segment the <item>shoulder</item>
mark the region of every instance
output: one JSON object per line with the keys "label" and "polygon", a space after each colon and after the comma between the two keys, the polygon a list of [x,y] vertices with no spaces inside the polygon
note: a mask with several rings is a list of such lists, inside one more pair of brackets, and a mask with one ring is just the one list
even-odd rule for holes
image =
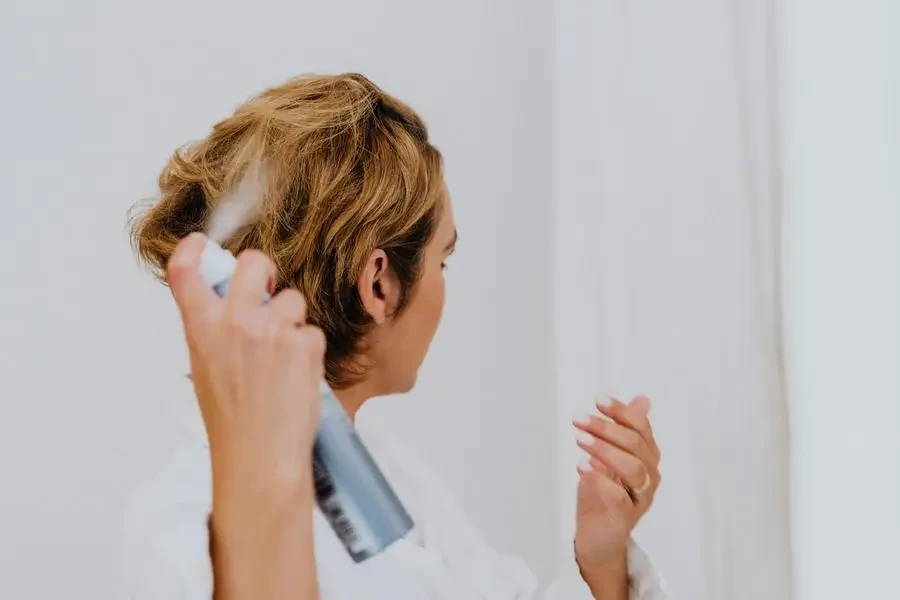
{"label": "shoulder", "polygon": [[[458,509],[450,489],[422,451],[401,438],[389,434],[370,423],[357,423],[357,431],[370,454],[388,481],[407,507],[417,513],[428,512],[456,513]],[[424,518],[425,514],[413,514],[414,517]]]}
{"label": "shoulder", "polygon": [[521,560],[498,551],[490,545],[469,519],[462,507],[456,502],[450,489],[425,457],[423,452],[395,437],[389,438],[374,428],[364,427],[360,430],[363,440],[417,523],[413,534],[418,536],[417,543],[440,556],[443,565],[471,587],[480,591],[484,597],[530,597],[536,588],[535,576]]}
{"label": "shoulder", "polygon": [[414,481],[421,485],[445,487],[443,481],[422,450],[411,444],[401,437],[389,434],[381,428],[379,424],[366,421],[358,421],[355,426],[356,430],[367,449],[375,461],[388,477],[393,485],[395,479],[405,481],[409,480]]}
{"label": "shoulder", "polygon": [[127,584],[134,597],[151,598],[180,595],[190,590],[211,588],[211,572],[207,523],[211,507],[211,475],[207,448],[200,444],[192,444],[177,451],[161,470],[142,485],[132,494],[126,506],[123,527],[124,533],[123,556]]}
{"label": "shoulder", "polygon": [[173,454],[160,471],[147,480],[133,492],[128,501],[125,514],[125,530],[168,529],[181,520],[199,517],[205,520],[211,506],[211,475],[208,451],[204,446],[192,444],[181,448]]}

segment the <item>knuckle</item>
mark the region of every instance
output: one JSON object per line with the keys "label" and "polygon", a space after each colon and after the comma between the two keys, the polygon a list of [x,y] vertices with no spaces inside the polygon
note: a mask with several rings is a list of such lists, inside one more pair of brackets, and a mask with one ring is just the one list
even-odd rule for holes
{"label": "knuckle", "polygon": [[264,276],[268,281],[276,274],[276,268],[272,260],[258,250],[245,250],[240,255],[237,260],[235,271],[235,275],[238,280],[253,281],[261,280]]}
{"label": "knuckle", "polygon": [[275,317],[282,320],[290,320],[295,326],[304,324],[306,319],[307,309],[307,303],[305,297],[297,290],[289,288],[281,291],[276,295],[269,307]]}
{"label": "knuckle", "polygon": [[600,474],[615,480],[616,476],[614,470],[604,463],[600,461],[592,461],[592,465]]}
{"label": "knuckle", "polygon": [[307,302],[302,293],[295,289],[288,289],[283,292],[287,294],[286,300],[291,311],[301,315],[305,315],[307,308]]}
{"label": "knuckle", "polygon": [[632,464],[627,468],[626,473],[626,477],[627,479],[639,482],[643,480],[644,476],[644,471],[640,464]]}
{"label": "knuckle", "polygon": [[297,332],[291,328],[281,327],[271,323],[272,334],[273,340],[277,347],[286,351],[293,351],[299,344]]}
{"label": "knuckle", "polygon": [[633,433],[628,435],[625,441],[626,446],[629,451],[633,453],[637,452],[640,448],[642,440],[639,435]]}
{"label": "knuckle", "polygon": [[262,338],[265,333],[264,328],[256,324],[249,314],[244,311],[233,311],[228,313],[225,319],[225,326],[230,334],[240,339],[251,340],[258,340]]}
{"label": "knuckle", "polygon": [[326,343],[325,335],[320,328],[312,326],[303,327],[305,333],[309,339],[310,352],[316,357],[320,357],[325,353]]}
{"label": "knuckle", "polygon": [[280,328],[273,324],[268,326],[271,330],[271,341],[276,351],[283,356],[291,356],[296,354],[296,349],[298,345],[297,337],[295,332],[285,328]]}
{"label": "knuckle", "polygon": [[259,265],[268,266],[273,264],[271,260],[266,255],[260,251],[255,249],[248,249],[241,252],[237,257],[238,265],[251,266],[255,266]]}
{"label": "knuckle", "polygon": [[299,354],[311,360],[320,359],[324,351],[324,341],[320,330],[313,327],[306,326],[298,329],[293,329],[289,337],[293,349]]}

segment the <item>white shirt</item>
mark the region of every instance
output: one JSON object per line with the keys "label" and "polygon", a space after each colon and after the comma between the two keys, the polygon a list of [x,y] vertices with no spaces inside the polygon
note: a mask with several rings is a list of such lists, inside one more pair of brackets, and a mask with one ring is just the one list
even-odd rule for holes
{"label": "white shirt", "polygon": [[[381,598],[395,600],[525,600],[534,598],[538,587],[534,575],[523,562],[495,551],[476,532],[441,481],[410,452],[405,452],[370,433],[363,435],[365,443],[416,523],[412,532],[381,553],[361,563],[354,563],[319,511],[314,514],[316,560],[322,600],[355,600]],[[198,434],[196,442],[183,447],[161,472],[136,492],[126,512],[125,555],[126,583],[130,600],[210,600],[213,582],[207,523],[211,508],[211,476],[208,449],[197,409],[191,429]],[[662,600],[667,597],[662,582],[644,553],[632,542],[628,554],[631,600]],[[589,600],[593,598],[579,574],[573,560],[561,577],[549,586],[542,597],[548,600]]]}

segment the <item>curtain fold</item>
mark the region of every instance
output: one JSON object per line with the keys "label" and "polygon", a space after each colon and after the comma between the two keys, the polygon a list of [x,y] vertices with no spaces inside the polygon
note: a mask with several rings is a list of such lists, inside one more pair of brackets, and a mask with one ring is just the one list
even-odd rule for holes
{"label": "curtain fold", "polygon": [[[648,394],[655,400],[652,416],[663,453],[663,488],[638,535],[670,582],[673,597],[697,599],[789,599],[791,578],[788,502],[788,438],[780,343],[780,210],[774,2],[621,3],[606,0],[589,6],[573,0],[557,2],[555,19],[554,182],[556,204],[555,315],[560,422],[565,423],[574,410],[588,406],[593,393]],[[571,431],[560,426],[561,523],[565,526],[561,553],[571,529],[575,452]]]}

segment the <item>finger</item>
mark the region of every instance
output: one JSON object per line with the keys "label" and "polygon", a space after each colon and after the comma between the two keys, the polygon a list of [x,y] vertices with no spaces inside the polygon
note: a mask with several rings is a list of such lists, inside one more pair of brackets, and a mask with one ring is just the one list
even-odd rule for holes
{"label": "finger", "polygon": [[199,271],[201,256],[206,246],[206,237],[199,233],[193,233],[179,241],[167,264],[166,277],[180,311],[185,322],[191,319],[193,314],[205,310],[219,301],[216,295],[203,279]]}
{"label": "finger", "polygon": [[297,290],[293,288],[287,288],[278,293],[269,304],[269,310],[272,318],[280,322],[296,326],[301,326],[305,324],[307,315],[307,305],[304,296]]}
{"label": "finger", "polygon": [[605,476],[615,481],[618,481],[618,477],[608,466],[594,458],[588,454],[578,465],[576,468],[579,473],[595,472]]}
{"label": "finger", "polygon": [[303,348],[308,361],[312,369],[317,384],[319,380],[324,378],[325,373],[324,360],[326,348],[326,342],[324,334],[318,327],[310,326],[306,326],[296,330],[296,337]]}
{"label": "finger", "polygon": [[632,490],[643,489],[649,477],[651,483],[655,483],[652,467],[633,455],[626,452],[610,443],[592,436],[582,431],[578,437],[578,445],[595,459],[610,469],[625,485]]}
{"label": "finger", "polygon": [[597,459],[587,454],[585,459],[581,462],[577,468],[578,472],[583,475],[587,473],[593,473],[607,478],[627,491],[627,486],[615,472],[609,467]]}
{"label": "finger", "polygon": [[628,492],[621,484],[597,469],[597,463],[593,461],[589,462],[584,462],[579,465],[578,470],[582,482],[589,486],[598,497],[609,507],[618,507],[630,509],[634,509],[634,502]]}
{"label": "finger", "polygon": [[646,396],[640,395],[633,398],[631,402],[628,404],[629,408],[634,410],[643,417],[647,417],[649,414],[651,406],[651,400]]}
{"label": "finger", "polygon": [[655,465],[658,461],[658,457],[646,443],[643,437],[634,429],[609,421],[597,416],[584,413],[576,416],[572,423],[580,430],[610,443],[635,456],[649,465]]}
{"label": "finger", "polygon": [[254,250],[246,250],[239,255],[235,272],[229,283],[226,299],[227,310],[231,313],[241,312],[259,307],[268,292],[275,277],[275,267],[273,262],[261,252]]}
{"label": "finger", "polygon": [[645,396],[636,396],[630,404],[626,405],[614,398],[609,397],[609,402],[605,403],[598,400],[596,404],[599,411],[621,425],[628,427],[639,433],[655,457],[659,458],[660,454],[648,416],[651,401]]}

